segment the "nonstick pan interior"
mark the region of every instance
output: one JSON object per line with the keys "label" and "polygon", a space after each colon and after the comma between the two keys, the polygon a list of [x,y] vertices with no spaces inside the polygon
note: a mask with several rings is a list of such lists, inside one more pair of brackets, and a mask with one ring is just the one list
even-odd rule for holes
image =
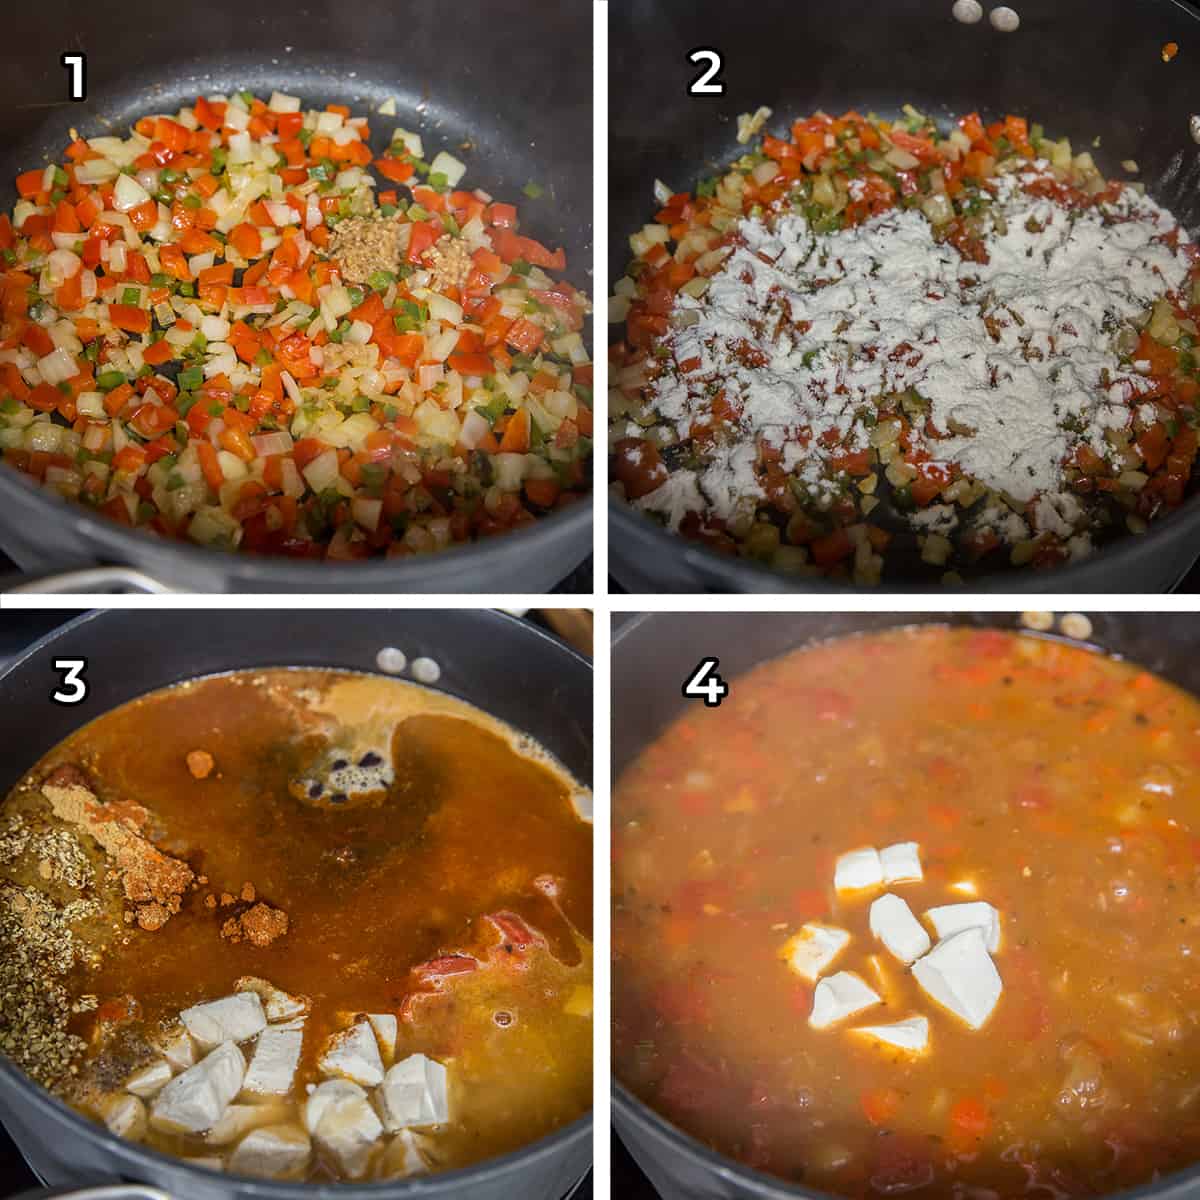
{"label": "nonstick pan interior", "polygon": [[[73,127],[85,136],[125,132],[135,119],[150,112],[173,112],[199,95],[247,88],[262,96],[276,90],[301,97],[306,108],[339,102],[370,118],[373,149],[382,150],[397,126],[421,133],[430,156],[443,147],[467,163],[466,184],[520,204],[523,232],[567,253],[567,277],[581,290],[591,293],[592,166],[591,13],[587,0],[545,6],[536,0],[468,0],[453,11],[411,0],[395,3],[349,0],[302,5],[263,0],[176,6],[166,18],[161,6],[139,0],[78,6],[65,0],[15,6],[8,15],[9,54],[0,81],[0,207],[11,209],[15,174],[60,157]],[[0,533],[6,549],[26,570],[76,565],[82,548],[103,559],[132,562],[168,583],[196,590],[485,590],[509,570],[503,590],[547,590],[587,556],[589,499],[489,543],[478,543],[423,560],[357,563],[350,566],[224,555],[126,530],[47,494],[13,471],[0,473],[5,506],[29,507],[23,528]],[[71,104],[60,54],[86,51],[89,100]],[[529,181],[545,189],[536,201],[521,193]],[[395,101],[395,116],[374,111],[389,98]]]}

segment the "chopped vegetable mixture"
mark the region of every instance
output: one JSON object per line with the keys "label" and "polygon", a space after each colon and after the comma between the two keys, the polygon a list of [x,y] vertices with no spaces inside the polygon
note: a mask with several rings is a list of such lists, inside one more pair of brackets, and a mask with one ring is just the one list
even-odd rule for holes
{"label": "chopped vegetable mixture", "polygon": [[516,206],[461,187],[465,165],[445,150],[426,162],[421,136],[398,128],[380,156],[370,150],[368,121],[338,104],[305,113],[298,98],[275,93],[266,101],[243,92],[200,98],[176,114],[141,118],[128,136],[74,137],[63,162],[21,173],[13,216],[0,215],[0,447],[5,462],[120,523],[226,550],[339,560],[428,552],[523,525],[585,493],[590,452],[592,368],[581,335],[589,300],[547,272],[563,272],[566,256],[520,233]]}
{"label": "chopped vegetable mixture", "polygon": [[[868,585],[890,577],[956,583],[1009,566],[1049,567],[1083,558],[1119,534],[1139,533],[1184,502],[1196,457],[1200,394],[1197,254],[1186,232],[1134,182],[1105,180],[1091,156],[1014,115],[988,125],[974,112],[947,129],[909,106],[898,122],[853,113],[796,120],[785,137],[764,136],[723,174],[682,193],[656,182],[659,213],[629,241],[635,257],[609,303],[609,320],[624,332],[611,348],[610,449],[614,492],[686,538],[790,572]],[[739,121],[739,141],[750,142],[771,115],[764,109]]]}

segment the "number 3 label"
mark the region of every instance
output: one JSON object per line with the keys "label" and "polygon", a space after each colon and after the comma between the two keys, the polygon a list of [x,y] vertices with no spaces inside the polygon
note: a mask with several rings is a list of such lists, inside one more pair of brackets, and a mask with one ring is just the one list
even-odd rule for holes
{"label": "number 3 label", "polygon": [[706,63],[706,69],[689,85],[688,94],[694,96],[724,96],[725,84],[715,79],[723,66],[722,58],[719,52],[711,48],[699,47],[688,54],[688,61],[694,64]]}
{"label": "number 3 label", "polygon": [[62,705],[75,705],[85,700],[88,695],[88,686],[83,677],[83,673],[87,666],[87,660],[82,658],[62,658],[54,660],[54,669],[63,672],[62,686],[50,695],[53,701]]}
{"label": "number 3 label", "polygon": [[729,693],[729,688],[715,669],[719,666],[719,660],[714,657],[707,657],[700,662],[683,686],[682,693],[685,698],[702,699],[707,707],[717,708]]}

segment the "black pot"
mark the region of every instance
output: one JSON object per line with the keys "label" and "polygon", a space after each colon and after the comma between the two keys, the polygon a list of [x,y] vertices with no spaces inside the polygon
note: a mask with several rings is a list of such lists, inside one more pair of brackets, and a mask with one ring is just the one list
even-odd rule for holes
{"label": "black pot", "polygon": [[[434,4],[336,0],[300,7],[285,0],[226,1],[178,6],[168,21],[153,0],[76,4],[68,0],[11,6],[7,16],[13,53],[0,77],[0,203],[10,208],[14,175],[60,157],[73,126],[86,136],[124,128],[149,111],[174,111],[197,95],[248,87],[261,94],[281,89],[313,105],[338,102],[371,115],[377,149],[396,125],[424,132],[431,146],[453,148],[470,141],[468,182],[517,199],[529,180],[544,185],[546,198],[521,205],[529,235],[566,249],[572,282],[590,291],[592,192],[591,11],[584,0],[549,6],[530,0],[469,0],[451,16]],[[581,563],[591,550],[591,498],[503,537],[417,558],[338,565],[224,554],[127,529],[45,492],[23,473],[0,469],[0,547],[24,570],[38,575],[108,562],[131,565],[175,590],[217,592],[547,592]],[[87,55],[88,101],[67,103],[68,72],[58,63],[63,51],[82,49]],[[396,116],[380,117],[374,110],[388,97],[396,101]]]}
{"label": "black pot", "polygon": [[[988,118],[1023,112],[1081,148],[1103,137],[1093,155],[1109,177],[1124,177],[1121,162],[1136,159],[1149,192],[1195,234],[1200,227],[1200,152],[1189,134],[1189,117],[1200,108],[1193,82],[1200,55],[1200,20],[1181,0],[1011,0],[1022,18],[1019,32],[1000,35],[987,23],[966,27],[950,17],[951,0],[845,0],[835,5],[768,0],[745,6],[702,0],[684,6],[660,0],[610,0],[610,274],[620,279],[629,258],[627,237],[649,219],[655,177],[682,191],[744,151],[735,141],[737,115],[767,105],[775,111],[766,131],[778,133],[793,118],[819,110],[896,112],[905,101],[943,118],[978,109]],[[622,502],[610,504],[612,572],[629,591],[846,592],[847,586],[785,576],[679,539]],[[1087,561],[1049,571],[1007,572],[973,582],[967,592],[1160,592],[1177,585],[1200,555],[1200,500],[1194,499],[1141,536],[1124,538]],[[697,47],[715,47],[723,56],[724,97],[692,98],[686,90],[701,70],[686,57]],[[1174,62],[1164,64],[1161,47],[1173,40],[1181,48]]]}
{"label": "black pot", "polygon": [[[912,612],[807,614],[659,613],[634,618],[614,636],[612,655],[612,766],[614,779],[683,709],[681,687],[701,659],[710,656],[720,659],[720,672],[725,681],[805,644],[851,634],[918,624],[946,624],[1005,629],[1019,628],[1020,618],[1012,613],[968,614]],[[612,1127],[664,1200],[778,1200],[825,1195],[753,1169],[716,1153],[657,1114],[616,1080],[612,1096]],[[1195,694],[1200,694],[1200,624],[1192,614],[1088,614],[1094,628],[1091,643],[1134,661]],[[1130,1197],[1178,1200],[1195,1195],[1200,1187],[1199,1165],[1124,1194]]]}
{"label": "black pot", "polygon": [[[410,660],[428,655],[442,667],[438,689],[469,702],[531,735],[582,782],[591,782],[592,693],[590,664],[555,639],[512,617],[485,610],[380,612],[248,611],[210,612],[113,610],[78,618],[37,643],[0,675],[0,707],[6,712],[6,753],[0,763],[0,795],[4,795],[43,754],[87,721],[148,691],[201,675],[270,666],[325,667],[378,672],[375,655],[386,646],[400,647]],[[583,1177],[591,1161],[590,1114],[523,1149],[468,1168],[407,1180],[367,1184],[311,1185],[262,1181],[211,1172],[115,1136],[57,1100],[0,1056],[0,1119],[35,1173],[52,1188],[122,1180],[159,1188],[178,1200],[382,1200],[387,1197],[469,1197],[473,1200],[560,1200]],[[90,696],[79,705],[64,708],[47,700],[61,678],[51,665],[56,657],[86,657]]]}

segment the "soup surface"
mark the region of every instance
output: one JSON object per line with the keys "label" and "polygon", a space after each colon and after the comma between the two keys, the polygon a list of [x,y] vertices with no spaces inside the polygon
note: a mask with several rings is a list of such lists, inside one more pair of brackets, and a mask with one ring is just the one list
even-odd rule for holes
{"label": "soup surface", "polygon": [[[615,1074],[659,1113],[731,1157],[807,1186],[851,1196],[917,1192],[931,1197],[1061,1196],[1114,1191],[1194,1161],[1200,1151],[1200,1007],[1193,955],[1200,947],[1197,911],[1200,704],[1156,676],[1086,649],[1019,634],[925,627],[841,640],[797,651],[731,682],[731,694],[716,711],[695,706],[652,743],[621,777],[614,798],[614,1041]],[[991,905],[958,988],[976,1003],[997,975],[1000,990],[973,1011],[977,1030],[925,987],[921,955],[947,931],[924,914],[945,905]],[[878,883],[878,860],[844,855],[916,842],[921,878]],[[908,908],[917,946],[900,956],[878,901]],[[823,926],[830,959],[802,975],[804,926]],[[850,865],[874,861],[875,883],[843,888]],[[861,1028],[904,1024],[906,1038]]]}
{"label": "soup surface", "polygon": [[7,797],[0,823],[0,1047],[41,1084],[124,1135],[236,1172],[316,1179],[378,1177],[463,1165],[520,1147],[581,1115],[591,1104],[591,837],[575,806],[581,791],[534,743],[465,703],[402,681],[338,672],[271,670],[208,678],[150,694],[92,722],[49,753]]}

